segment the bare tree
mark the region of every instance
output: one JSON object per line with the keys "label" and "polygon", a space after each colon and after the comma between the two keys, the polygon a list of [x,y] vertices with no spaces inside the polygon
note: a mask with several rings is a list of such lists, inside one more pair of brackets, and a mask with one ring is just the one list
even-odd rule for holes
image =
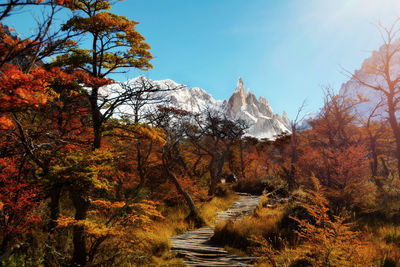
{"label": "bare tree", "polygon": [[[129,120],[128,124],[149,123],[155,118],[151,115],[157,112],[157,105],[167,106],[169,102],[168,94],[169,92],[182,89],[185,86],[181,85],[176,86],[167,83],[159,84],[153,82],[143,76],[126,82],[121,82],[111,86],[105,87],[100,91],[98,104],[102,112],[100,122],[103,126],[111,117],[116,116]],[[140,138],[140,135],[137,135],[135,156],[137,165],[137,172],[141,180],[134,191],[135,196],[139,193],[145,184],[149,174],[148,169],[149,164],[148,160],[153,150],[152,142],[149,143],[147,138]]]}
{"label": "bare tree", "polygon": [[134,123],[145,122],[149,122],[148,119],[150,118],[147,114],[157,111],[158,106],[168,106],[170,102],[169,96],[170,92],[180,90],[186,87],[183,85],[172,85],[166,82],[160,84],[152,81],[143,76],[142,76],[130,81],[117,83],[117,86],[108,87],[109,92],[108,96],[104,97],[100,96],[101,101],[100,108],[103,109],[107,106],[107,110],[103,114],[106,118],[115,113],[120,116],[129,116]]}
{"label": "bare tree", "polygon": [[240,120],[234,121],[219,113],[218,111],[208,109],[203,113],[193,117],[193,126],[186,129],[186,134],[191,142],[195,146],[205,153],[210,157],[209,166],[210,179],[209,196],[214,194],[221,177],[225,161],[232,145],[244,135],[245,131],[248,127],[244,121]]}
{"label": "bare tree", "polygon": [[[291,132],[289,141],[290,159],[290,167],[288,168],[281,164],[282,169],[290,191],[294,189],[298,186],[295,179],[296,171],[295,165],[298,159],[298,139],[297,126],[300,120],[300,117],[303,112],[306,105],[306,100],[304,100],[298,110],[295,118],[290,124],[291,128]],[[301,120],[305,117],[303,116]]]}
{"label": "bare tree", "polygon": [[387,121],[381,119],[381,114],[377,111],[382,108],[383,100],[382,98],[370,111],[368,115],[362,114],[357,114],[357,118],[358,122],[362,125],[366,132],[366,137],[368,145],[369,153],[371,160],[370,164],[372,176],[375,177],[378,175],[378,167],[379,163],[378,158],[379,153],[378,148],[378,142],[379,138],[383,135],[387,126]]}
{"label": "bare tree", "polygon": [[398,63],[400,55],[400,42],[397,38],[400,30],[400,17],[389,27],[386,27],[379,23],[378,28],[383,41],[383,44],[379,50],[379,51],[373,53],[373,64],[364,64],[362,71],[358,71],[353,74],[347,71],[347,74],[361,85],[378,92],[384,97],[384,105],[390,126],[393,132],[396,144],[396,149],[395,154],[397,161],[397,172],[400,177],[400,128],[398,119],[396,116],[396,112],[398,111],[400,99],[400,74],[397,70]]}
{"label": "bare tree", "polygon": [[201,226],[205,223],[200,216],[193,200],[188,192],[181,185],[176,175],[180,168],[184,171],[180,171],[183,175],[187,175],[194,181],[193,175],[189,169],[185,160],[181,153],[183,143],[185,142],[186,137],[185,132],[187,127],[189,127],[190,119],[191,114],[185,111],[173,108],[159,107],[157,114],[153,115],[153,125],[164,130],[166,135],[166,142],[162,149],[162,166],[167,176],[175,186],[177,190],[184,198],[187,204],[190,209],[190,213],[187,219],[192,220],[197,226]]}

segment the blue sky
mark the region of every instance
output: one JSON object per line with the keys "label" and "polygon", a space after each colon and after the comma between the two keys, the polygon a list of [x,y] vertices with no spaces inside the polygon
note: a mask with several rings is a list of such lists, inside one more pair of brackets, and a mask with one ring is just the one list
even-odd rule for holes
{"label": "blue sky", "polygon": [[[227,99],[234,89],[239,75],[243,78],[246,87],[250,88],[257,96],[265,96],[276,113],[286,110],[290,118],[294,117],[303,100],[307,99],[307,111],[315,111],[322,106],[322,86],[330,85],[337,91],[347,79],[341,72],[341,67],[352,71],[360,67],[363,59],[369,56],[371,51],[379,47],[381,40],[375,24],[380,20],[388,26],[400,12],[400,1],[393,0],[198,0],[125,0],[115,5],[111,11],[140,22],[137,28],[151,46],[154,69],[147,72],[133,71],[113,78],[122,80],[144,74],[154,80],[169,78],[192,87],[201,87],[218,99]],[[26,13],[8,19],[8,24],[14,25],[17,31],[26,30],[32,19]]]}

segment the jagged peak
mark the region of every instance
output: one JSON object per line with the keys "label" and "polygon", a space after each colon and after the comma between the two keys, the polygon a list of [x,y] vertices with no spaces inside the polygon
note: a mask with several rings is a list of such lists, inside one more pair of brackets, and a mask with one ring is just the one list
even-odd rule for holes
{"label": "jagged peak", "polygon": [[240,78],[239,76],[237,84],[237,88],[242,87],[244,87],[244,84],[241,76]]}
{"label": "jagged peak", "polygon": [[259,97],[259,102],[265,105],[269,106],[269,104],[266,98],[262,96]]}
{"label": "jagged peak", "polygon": [[241,77],[239,77],[237,84],[237,86],[235,90],[235,92],[239,92],[244,95],[245,95],[245,92],[244,85],[243,81]]}
{"label": "jagged peak", "polygon": [[247,88],[247,95],[245,96],[254,95],[254,93],[249,89],[251,88]]}
{"label": "jagged peak", "polygon": [[247,106],[246,97],[243,81],[241,77],[239,77],[237,84],[237,86],[235,90],[230,99],[231,100],[235,95],[235,97],[239,96],[240,107],[241,106]]}
{"label": "jagged peak", "polygon": [[290,124],[290,120],[287,115],[286,111],[283,111],[282,116],[282,118],[285,123],[285,125],[286,123],[288,127]]}

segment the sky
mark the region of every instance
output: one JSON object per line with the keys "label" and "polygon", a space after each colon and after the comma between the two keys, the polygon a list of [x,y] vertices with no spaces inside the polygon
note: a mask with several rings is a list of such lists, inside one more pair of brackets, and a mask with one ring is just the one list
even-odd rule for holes
{"label": "sky", "polygon": [[[218,99],[228,99],[236,86],[238,77],[242,77],[246,88],[250,89],[257,97],[262,96],[266,97],[275,112],[280,113],[284,110],[288,113],[289,118],[293,119],[303,101],[307,101],[306,112],[315,112],[323,105],[323,86],[330,86],[337,92],[342,83],[348,80],[342,69],[353,71],[359,68],[365,58],[369,57],[372,51],[381,45],[382,41],[376,26],[379,21],[384,25],[390,25],[400,13],[400,1],[396,0],[125,0],[114,5],[111,11],[139,22],[137,29],[146,39],[151,47],[153,69],[145,72],[136,70],[112,77],[118,80],[125,80],[142,74],[153,80],[171,79],[191,87],[201,87]],[[20,32],[32,26],[32,19],[27,13],[8,18],[6,22]]]}

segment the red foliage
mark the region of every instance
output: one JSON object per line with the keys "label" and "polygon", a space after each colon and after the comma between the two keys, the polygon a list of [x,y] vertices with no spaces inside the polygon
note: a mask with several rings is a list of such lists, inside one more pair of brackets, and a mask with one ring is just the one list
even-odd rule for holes
{"label": "red foliage", "polygon": [[39,191],[39,188],[29,182],[23,173],[27,171],[26,166],[17,166],[16,161],[9,159],[0,159],[0,202],[2,207],[0,209],[0,238],[3,239],[9,235],[17,239],[23,234],[30,232],[35,224],[41,220],[38,214],[35,214],[34,209],[40,204],[36,198]]}

